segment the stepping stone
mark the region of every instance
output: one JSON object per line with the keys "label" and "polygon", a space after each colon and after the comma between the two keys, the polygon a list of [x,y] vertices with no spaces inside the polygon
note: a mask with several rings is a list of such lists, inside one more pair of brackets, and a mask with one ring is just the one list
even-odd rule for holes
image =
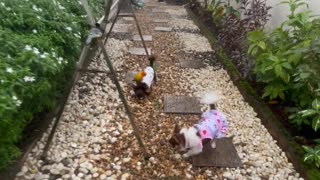
{"label": "stepping stone", "polygon": [[[152,41],[152,36],[150,35],[143,35],[143,40],[146,41]],[[132,41],[141,41],[140,35],[134,35],[132,39],[134,40]]]}
{"label": "stepping stone", "polygon": [[134,21],[134,18],[132,17],[122,17],[123,20],[128,21]]}
{"label": "stepping stone", "polygon": [[190,114],[199,114],[203,113],[201,111],[200,104],[197,98],[196,97],[178,96],[164,96],[164,112],[167,113],[171,113]]}
{"label": "stepping stone", "polygon": [[170,27],[155,27],[155,31],[168,32],[172,31],[172,28]]}
{"label": "stepping stone", "polygon": [[[118,24],[116,23],[113,28],[112,31],[112,32],[119,33],[128,33],[129,31],[129,26],[131,26],[131,24]],[[111,27],[111,23],[109,23],[106,28],[107,33]]]}
{"label": "stepping stone", "polygon": [[132,17],[133,15],[133,13],[121,12],[119,14],[120,17]]}
{"label": "stepping stone", "polygon": [[200,69],[206,67],[206,65],[202,62],[204,61],[198,60],[180,60],[179,63],[180,63],[180,67],[185,68],[189,68]]}
{"label": "stepping stone", "polygon": [[152,11],[152,13],[164,13],[167,11],[164,9],[153,8]]}
{"label": "stepping stone", "polygon": [[169,20],[161,19],[154,19],[153,22],[156,23],[167,23],[168,21]]}
{"label": "stepping stone", "polygon": [[203,152],[196,156],[192,157],[192,162],[193,166],[198,167],[210,167],[233,168],[242,167],[243,165],[232,142],[232,138],[221,138],[217,140],[215,149],[212,148],[210,143],[205,144],[204,147]]}
{"label": "stepping stone", "polygon": [[[145,49],[143,48],[129,48],[129,53],[135,55],[146,55]],[[148,53],[150,56],[151,52],[151,48],[147,48]]]}

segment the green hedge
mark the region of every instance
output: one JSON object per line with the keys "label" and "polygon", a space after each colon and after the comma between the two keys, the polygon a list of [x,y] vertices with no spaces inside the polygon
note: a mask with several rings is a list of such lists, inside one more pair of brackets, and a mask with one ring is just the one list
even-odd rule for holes
{"label": "green hedge", "polygon": [[[16,146],[20,139],[24,128],[33,118],[35,114],[51,110],[56,105],[56,101],[63,91],[65,86],[73,71],[75,63],[79,56],[81,44],[88,31],[86,23],[86,17],[83,9],[78,0],[1,0],[0,5],[0,90],[0,170],[4,168],[20,155],[20,151]],[[94,15],[99,16],[103,13],[101,1],[96,1],[92,0],[88,3],[93,7]]]}

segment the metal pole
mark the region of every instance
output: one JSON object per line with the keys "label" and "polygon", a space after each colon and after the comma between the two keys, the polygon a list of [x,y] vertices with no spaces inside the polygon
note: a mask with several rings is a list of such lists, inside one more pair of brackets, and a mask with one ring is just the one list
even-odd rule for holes
{"label": "metal pole", "polygon": [[118,90],[120,99],[121,99],[123,103],[127,114],[131,125],[134,131],[134,135],[135,135],[138,141],[139,145],[143,152],[145,159],[148,160],[149,158],[149,156],[146,150],[142,140],[140,136],[139,131],[134,121],[127,101],[126,100],[126,99],[120,84],[115,72],[113,68],[112,62],[110,60],[106,50],[104,47],[103,39],[101,38],[98,39],[98,44],[100,47],[107,63],[109,69],[111,73],[112,76],[113,74],[113,80]]}

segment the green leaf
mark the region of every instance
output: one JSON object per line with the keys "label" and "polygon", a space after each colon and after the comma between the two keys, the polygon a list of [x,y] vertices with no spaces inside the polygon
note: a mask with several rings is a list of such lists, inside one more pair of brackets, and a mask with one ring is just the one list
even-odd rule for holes
{"label": "green leaf", "polygon": [[275,69],[275,73],[277,77],[281,77],[282,71],[282,66],[278,64],[276,65],[274,71]]}
{"label": "green leaf", "polygon": [[310,77],[311,73],[301,73],[300,75],[301,79],[308,79],[306,78]]}
{"label": "green leaf", "polygon": [[320,110],[320,100],[319,99],[315,99],[312,103],[312,107],[316,110]]}
{"label": "green leaf", "polygon": [[313,109],[309,109],[301,111],[298,113],[303,115],[301,116],[303,117],[308,117],[313,115],[317,113],[317,111]]}
{"label": "green leaf", "polygon": [[265,51],[266,50],[266,46],[265,42],[261,41],[256,44],[261,48],[261,49]]}
{"label": "green leaf", "polygon": [[248,54],[255,56],[254,55],[256,54],[252,54],[253,47],[254,48],[257,46],[255,44],[251,44],[248,49]]}
{"label": "green leaf", "polygon": [[320,127],[320,116],[315,117],[312,121],[312,126],[315,131],[317,131]]}
{"label": "green leaf", "polygon": [[289,70],[293,69],[292,68],[292,66],[287,62],[282,63],[281,65]]}

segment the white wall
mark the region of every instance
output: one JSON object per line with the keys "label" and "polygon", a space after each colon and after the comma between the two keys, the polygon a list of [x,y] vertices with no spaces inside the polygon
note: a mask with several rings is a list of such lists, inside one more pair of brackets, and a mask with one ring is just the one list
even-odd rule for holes
{"label": "white wall", "polygon": [[[277,5],[281,2],[285,0],[266,0],[267,4],[268,5],[272,7],[273,8],[269,10],[269,12],[272,16],[270,17],[269,21],[266,26],[266,30],[270,30],[274,28],[279,26],[280,24],[286,20],[288,15],[290,14],[289,8],[290,7],[286,4]],[[309,9],[311,10],[314,15],[320,15],[320,0],[306,0],[306,1],[309,5]],[[230,0],[230,1],[235,9],[239,8],[240,6],[233,2],[235,0]],[[205,0],[198,0],[199,2],[203,1],[202,2]],[[226,0],[222,0],[226,2],[228,1]]]}

